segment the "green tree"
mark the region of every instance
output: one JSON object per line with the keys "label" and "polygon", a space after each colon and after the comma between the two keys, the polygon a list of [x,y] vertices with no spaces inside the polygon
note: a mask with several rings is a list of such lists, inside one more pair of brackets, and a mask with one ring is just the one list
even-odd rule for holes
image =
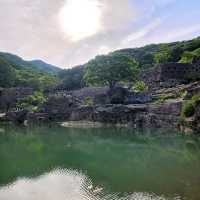
{"label": "green tree", "polygon": [[159,50],[154,56],[154,61],[157,65],[158,64],[169,62],[170,58],[170,49],[168,45],[169,44],[160,44],[159,46]]}
{"label": "green tree", "polygon": [[182,56],[180,61],[178,62],[181,63],[192,63],[194,56],[192,52],[186,51],[185,51]]}
{"label": "green tree", "polygon": [[191,52],[187,51],[184,52],[182,56],[180,61],[178,62],[181,63],[192,63],[195,58],[200,58],[200,48],[197,49]]}
{"label": "green tree", "polygon": [[58,76],[61,80],[63,86],[68,90],[72,90],[79,89],[85,86],[84,79],[83,81],[84,71],[84,66],[78,66],[71,69],[59,71],[61,72],[58,75]]}
{"label": "green tree", "polygon": [[40,92],[36,91],[35,93],[34,91],[34,94],[18,101],[17,103],[17,107],[23,109],[27,110],[31,112],[39,111],[38,110],[39,106],[46,102],[47,100],[45,96],[44,96],[42,92]]}
{"label": "green tree", "polygon": [[89,62],[86,67],[86,72],[84,78],[87,84],[92,85],[108,85],[111,89],[115,86],[117,82],[124,81],[132,81],[136,80],[139,71],[138,67],[138,63],[134,60],[124,55],[122,55],[118,53],[113,53],[113,54],[97,56],[97,57]]}
{"label": "green tree", "polygon": [[167,63],[169,61],[170,57],[169,52],[165,51],[167,52],[162,52],[156,53],[154,57],[154,61],[156,64]]}
{"label": "green tree", "polygon": [[16,72],[16,77],[15,86],[24,87],[30,87],[34,89],[34,90],[38,90],[42,91],[47,88],[52,86],[56,85],[58,81],[56,77],[50,74],[39,72],[33,70],[21,68],[15,70]]}
{"label": "green tree", "polygon": [[7,63],[4,59],[0,58],[0,87],[8,87],[13,86],[16,77],[15,72],[11,65],[8,64],[10,63]]}
{"label": "green tree", "polygon": [[176,45],[172,48],[171,48],[169,52],[170,56],[170,62],[178,62],[181,58],[182,55],[184,51],[183,47],[179,44]]}

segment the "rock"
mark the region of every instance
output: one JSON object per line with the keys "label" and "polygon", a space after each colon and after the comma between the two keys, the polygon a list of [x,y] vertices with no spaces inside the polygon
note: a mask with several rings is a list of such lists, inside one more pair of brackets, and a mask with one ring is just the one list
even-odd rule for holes
{"label": "rock", "polygon": [[195,95],[199,95],[200,97],[200,83],[199,82],[195,82],[193,83],[188,85],[188,88],[186,88],[187,93],[185,97],[185,99],[190,99]]}
{"label": "rock", "polygon": [[79,90],[76,90],[71,92],[72,96],[73,96],[81,100],[84,100],[84,98],[91,97],[93,100],[96,96],[101,95],[107,95],[107,94],[109,90],[109,88],[107,87],[86,87]]}
{"label": "rock", "polygon": [[5,89],[1,88],[0,91],[0,110],[5,111],[7,111],[6,112],[12,108],[15,108],[16,106],[17,101],[27,97],[33,94],[33,89],[28,87],[18,87],[16,88],[7,88]]}
{"label": "rock", "polygon": [[147,70],[142,71],[140,74],[140,79],[145,82],[145,83],[151,91],[154,91],[163,88],[175,87],[176,85],[185,84],[192,81],[199,80],[200,76],[200,65],[197,63],[200,61],[194,61],[196,62],[192,64],[172,63],[167,63],[158,65]]}
{"label": "rock", "polygon": [[200,57],[199,56],[195,56],[192,62],[192,64],[199,65],[200,65]]}
{"label": "rock", "polygon": [[153,105],[149,106],[149,110],[148,111],[149,113],[153,113],[159,115],[167,115],[180,116],[181,112],[182,104],[182,100],[169,100],[164,103],[156,105],[157,104],[151,104]]}
{"label": "rock", "polygon": [[[65,121],[69,122],[74,121],[80,122],[82,121],[86,121],[91,123],[95,122],[106,124],[110,124],[124,126],[129,126],[135,128],[177,128],[180,115],[182,102],[180,101],[170,101],[160,104],[136,104],[128,105],[116,104],[112,104],[92,106],[75,106],[70,107],[68,101],[61,105],[60,104],[63,100],[60,103],[60,99],[48,105],[48,112],[28,113],[24,111],[12,112],[8,112],[6,116],[7,120],[14,121],[14,122],[23,123],[27,120],[27,124],[34,123],[42,122],[59,121]],[[200,120],[200,107],[199,110],[196,114],[196,121]]]}
{"label": "rock", "polygon": [[6,113],[0,113],[0,121],[6,121]]}
{"label": "rock", "polygon": [[80,121],[82,120],[93,121],[93,117],[94,109],[92,106],[81,106],[77,108],[72,110],[72,112],[71,112],[69,117],[69,121]]}
{"label": "rock", "polygon": [[95,108],[95,112],[93,116],[93,120],[105,123],[121,124],[125,124],[129,126],[131,126],[135,128],[177,128],[178,124],[178,121],[181,110],[181,102],[169,102],[164,104],[158,105],[152,105],[154,104],[148,105],[143,104],[139,105],[112,105],[100,107]]}
{"label": "rock", "polygon": [[49,120],[54,120],[52,121],[59,120],[63,120],[68,119],[73,109],[78,107],[79,105],[79,100],[70,95],[51,95],[48,100],[42,107],[40,111],[42,113],[48,113],[49,117]]}
{"label": "rock", "polygon": [[8,112],[6,114],[6,120],[9,121],[17,122],[18,123],[23,124],[26,119],[27,115],[27,111],[23,110],[22,111],[18,111]]}
{"label": "rock", "polygon": [[110,102],[110,100],[108,94],[98,94],[97,96],[96,94],[93,101],[94,105],[103,105],[111,103]]}
{"label": "rock", "polygon": [[100,128],[105,127],[105,124],[97,122],[85,121],[67,121],[69,122],[65,122],[61,123],[61,126],[69,128]]}
{"label": "rock", "polygon": [[128,90],[125,88],[118,86],[117,86],[113,88],[108,91],[108,94],[110,101],[111,104],[124,104],[125,100],[128,95]]}
{"label": "rock", "polygon": [[28,114],[28,121],[49,121],[47,120],[54,121],[61,120],[70,122],[75,121],[81,122],[79,121],[99,122],[105,124],[121,125],[126,126],[130,126],[134,128],[178,128],[178,123],[181,111],[182,101],[178,101],[172,100],[174,101],[168,101],[164,103],[160,104],[135,104],[130,105],[114,104],[101,105],[91,106],[80,106],[69,109],[68,107],[64,108],[67,110],[62,111],[62,116],[57,110],[53,115],[53,111],[46,113],[40,113]]}
{"label": "rock", "polygon": [[93,116],[93,118],[96,122],[97,121],[105,123],[120,124],[134,124],[136,116],[137,115],[146,111],[147,109],[148,108],[144,105],[134,105],[130,106],[122,105],[108,105],[104,107],[99,107],[95,108],[95,112]]}
{"label": "rock", "polygon": [[196,106],[195,113],[193,117],[189,119],[192,119],[189,121],[187,121],[188,119],[186,119],[183,127],[184,129],[188,128],[192,129],[194,133],[199,133],[200,131],[200,102],[198,102]]}
{"label": "rock", "polygon": [[147,93],[143,92],[139,92],[141,93],[130,93],[126,98],[124,102],[124,104],[143,104],[148,103],[152,101],[151,95]]}
{"label": "rock", "polygon": [[27,116],[27,124],[34,123],[44,122],[48,122],[50,121],[49,116],[49,114],[47,113],[28,113]]}

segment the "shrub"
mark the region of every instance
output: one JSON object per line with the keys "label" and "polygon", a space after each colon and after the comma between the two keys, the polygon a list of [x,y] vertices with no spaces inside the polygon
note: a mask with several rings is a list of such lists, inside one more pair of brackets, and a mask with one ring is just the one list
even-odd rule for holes
{"label": "shrub", "polygon": [[18,108],[26,110],[30,112],[37,112],[40,105],[41,105],[46,102],[46,98],[44,97],[43,93],[39,92],[34,92],[34,94],[27,97],[18,101],[17,104],[17,106]]}
{"label": "shrub", "polygon": [[178,91],[176,94],[177,99],[178,98],[182,98],[183,99],[187,96],[188,92],[185,90],[181,90],[183,91]]}
{"label": "shrub", "polygon": [[94,104],[93,99],[90,97],[85,97],[83,101],[84,105],[91,106],[95,105]]}
{"label": "shrub", "polygon": [[192,101],[195,107],[196,107],[196,106],[200,99],[200,96],[199,95],[195,95],[192,97]]}
{"label": "shrub", "polygon": [[147,90],[147,88],[144,82],[142,81],[137,81],[132,88],[132,91],[137,92],[143,92],[143,91]]}
{"label": "shrub", "polygon": [[178,62],[181,63],[192,63],[195,57],[198,58],[200,57],[200,48],[197,49],[191,52],[187,51],[184,52],[182,56],[180,61]]}
{"label": "shrub", "polygon": [[192,63],[194,56],[195,55],[191,52],[185,51],[182,56],[181,61],[180,59],[179,63]]}
{"label": "shrub", "polygon": [[195,107],[194,102],[190,100],[190,101],[185,102],[182,108],[182,115],[181,113],[182,117],[186,118],[191,117],[194,115],[195,111]]}

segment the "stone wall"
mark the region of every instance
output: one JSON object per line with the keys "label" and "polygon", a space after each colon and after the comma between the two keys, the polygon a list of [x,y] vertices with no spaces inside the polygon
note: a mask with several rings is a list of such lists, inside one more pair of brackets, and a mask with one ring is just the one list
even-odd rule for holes
{"label": "stone wall", "polygon": [[139,74],[139,79],[143,81],[148,87],[149,90],[154,90],[159,89],[160,85],[161,75],[161,68],[159,67],[155,67],[145,70],[141,71],[140,76]]}
{"label": "stone wall", "polygon": [[161,81],[167,81],[170,79],[179,80],[182,82],[186,82],[191,79],[196,79],[200,78],[200,65],[189,64],[173,63],[169,63],[158,66],[161,68]]}
{"label": "stone wall", "polygon": [[154,90],[167,87],[173,87],[179,84],[182,84],[187,83],[191,81],[195,81],[200,79],[200,66],[199,62],[194,63],[196,64],[189,64],[173,63],[169,63],[158,65],[156,67],[143,71],[140,75],[140,79],[143,80],[150,90]]}

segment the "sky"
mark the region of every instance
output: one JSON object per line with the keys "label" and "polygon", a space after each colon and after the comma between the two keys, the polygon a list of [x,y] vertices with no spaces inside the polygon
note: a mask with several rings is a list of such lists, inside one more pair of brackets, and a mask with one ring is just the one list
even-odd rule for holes
{"label": "sky", "polygon": [[116,49],[139,47],[153,43],[169,42],[185,40],[200,36],[200,0],[0,0],[0,51],[16,54],[28,60],[37,59],[41,59],[49,63],[65,68],[70,68],[77,65],[86,63],[90,59],[100,54],[105,54]]}

